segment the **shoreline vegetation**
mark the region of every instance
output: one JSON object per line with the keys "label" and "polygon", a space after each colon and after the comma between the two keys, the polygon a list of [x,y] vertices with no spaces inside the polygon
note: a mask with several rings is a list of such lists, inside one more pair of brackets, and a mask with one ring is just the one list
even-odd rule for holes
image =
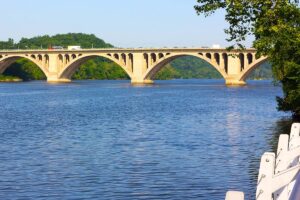
{"label": "shoreline vegetation", "polygon": [[23,82],[23,79],[20,78],[15,76],[1,75],[0,73],[0,82]]}
{"label": "shoreline vegetation", "polygon": [[[0,46],[4,49],[44,49],[53,46],[61,46],[66,47],[70,45],[79,45],[83,48],[110,48],[114,46],[110,44],[92,34],[74,33],[70,33],[66,34],[60,34],[52,36],[47,35],[30,38],[23,38],[16,44],[12,38],[7,41],[0,41]],[[178,58],[168,64],[161,70],[157,74],[154,78],[156,80],[187,79],[223,79],[216,69],[206,62],[196,57],[187,56],[185,57]],[[121,67],[109,60],[101,57],[97,57],[89,60],[82,64],[72,77],[75,80],[126,80],[130,78]],[[26,81],[35,80],[45,80],[46,78],[42,71],[33,63],[25,59],[19,59],[6,70],[0,78],[0,82],[7,82],[11,81],[13,82],[22,80]],[[270,65],[267,63],[257,69],[250,75],[249,79],[257,80],[272,79],[272,70]]]}

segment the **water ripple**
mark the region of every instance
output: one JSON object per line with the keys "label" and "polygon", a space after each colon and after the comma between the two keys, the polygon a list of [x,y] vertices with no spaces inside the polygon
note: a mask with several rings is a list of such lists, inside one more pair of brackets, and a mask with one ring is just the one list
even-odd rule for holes
{"label": "water ripple", "polygon": [[270,144],[276,139],[274,128],[284,115],[276,111],[275,96],[282,94],[280,88],[273,87],[270,82],[251,82],[247,87],[235,88],[226,88],[222,81],[192,80],[158,81],[155,85],[146,87],[134,87],[125,81],[81,81],[63,85],[49,85],[42,82],[32,82],[21,84],[0,84],[0,161],[0,199],[134,199],[223,199],[226,191],[232,189],[244,190],[247,197],[253,197],[260,156],[263,152],[272,148]]}

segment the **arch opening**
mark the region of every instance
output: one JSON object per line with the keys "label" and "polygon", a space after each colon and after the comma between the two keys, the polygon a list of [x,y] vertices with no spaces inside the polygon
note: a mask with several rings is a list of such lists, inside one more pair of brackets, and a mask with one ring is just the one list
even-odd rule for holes
{"label": "arch opening", "polygon": [[222,56],[224,63],[224,69],[227,74],[228,72],[228,54],[227,53],[223,53]]}
{"label": "arch opening", "polygon": [[245,67],[245,57],[243,53],[240,53],[239,55],[240,67],[240,71],[243,71]]}
{"label": "arch opening", "polygon": [[249,65],[253,63],[253,55],[250,53],[247,54],[248,63]]}
{"label": "arch opening", "polygon": [[[129,71],[132,72],[133,70],[133,54],[131,53],[128,54],[128,59]],[[128,72],[127,70],[127,74],[130,76],[128,73]]]}
{"label": "arch opening", "polygon": [[88,56],[79,58],[69,65],[63,71],[60,75],[60,78],[64,79],[83,80],[116,80],[114,79],[121,80],[126,80],[130,78],[130,77],[125,69],[118,64],[108,58],[107,58],[103,56],[94,55],[90,55],[92,56]]}
{"label": "arch opening", "polygon": [[222,79],[223,75],[217,68],[210,63],[199,56],[195,55],[179,55],[170,57],[160,63],[152,69],[146,77],[146,80],[157,80],[178,79]]}
{"label": "arch opening", "polygon": [[214,53],[214,58],[217,64],[220,65],[220,57],[219,53]]}
{"label": "arch opening", "polygon": [[164,57],[163,53],[159,53],[159,57],[158,55],[159,59],[160,59]]}
{"label": "arch opening", "polygon": [[127,63],[127,59],[126,54],[122,53],[121,56],[123,64],[126,65]]}
{"label": "arch opening", "polygon": [[65,64],[69,63],[70,59],[70,57],[67,53],[64,58],[65,62]]}
{"label": "arch opening", "polygon": [[118,54],[114,54],[114,58],[118,60],[119,59],[119,55]]}
{"label": "arch opening", "polygon": [[[38,64],[31,60],[27,58],[19,56],[15,56],[13,57],[9,57],[0,61],[0,74],[2,74],[2,79],[11,80],[25,81],[40,80],[46,80],[47,78],[46,73]],[[37,62],[41,62],[42,64],[43,59],[43,55],[39,55],[35,58],[37,58]],[[46,57],[47,58],[48,55],[45,55],[45,59]],[[32,58],[36,56],[30,56]],[[48,56],[48,61],[49,61],[49,57]],[[46,58],[45,62],[47,61],[47,59]]]}
{"label": "arch opening", "polygon": [[39,54],[38,57],[38,61],[41,62],[42,62],[43,57],[41,57],[43,56]]}
{"label": "arch opening", "polygon": [[157,57],[155,53],[151,53],[151,64],[155,63],[157,61]]}
{"label": "arch opening", "polygon": [[266,59],[268,58],[262,58],[256,62],[253,62],[242,74],[239,80],[243,81],[248,80],[272,80],[273,78],[272,66],[270,62]]}
{"label": "arch opening", "polygon": [[263,62],[254,67],[250,72],[249,71],[246,77],[245,75],[245,80],[273,80],[272,66],[271,63],[266,60],[266,61]]}
{"label": "arch opening", "polygon": [[44,55],[44,60],[46,68],[50,67],[49,66],[49,55],[45,54],[47,55]]}
{"label": "arch opening", "polygon": [[213,58],[212,57],[210,53],[206,53],[206,57],[209,59]]}

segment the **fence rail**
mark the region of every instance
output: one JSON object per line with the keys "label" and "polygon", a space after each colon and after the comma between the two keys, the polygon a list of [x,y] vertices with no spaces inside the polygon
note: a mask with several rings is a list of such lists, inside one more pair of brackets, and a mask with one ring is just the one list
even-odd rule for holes
{"label": "fence rail", "polygon": [[[300,167],[300,123],[294,123],[291,128],[290,135],[284,134],[280,135],[278,144],[277,153],[272,153],[268,152],[264,153],[261,159],[260,167],[259,172],[257,184],[256,197],[257,200],[300,200],[300,173],[299,175]],[[226,200],[244,200],[244,195],[242,192],[234,191],[229,191],[226,195]]]}

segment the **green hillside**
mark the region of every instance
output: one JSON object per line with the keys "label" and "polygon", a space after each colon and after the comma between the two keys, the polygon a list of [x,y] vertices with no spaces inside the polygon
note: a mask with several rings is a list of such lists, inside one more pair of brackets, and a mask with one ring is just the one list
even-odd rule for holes
{"label": "green hillside", "polygon": [[272,68],[271,64],[267,62],[263,64],[256,69],[250,74],[249,79],[257,80],[266,79],[273,79]]}
{"label": "green hillside", "polygon": [[[23,38],[16,44],[11,38],[7,41],[0,41],[0,48],[7,49],[32,49],[47,48],[50,46],[61,46],[66,47],[70,45],[79,45],[83,48],[91,48],[92,46],[95,48],[111,48],[113,46],[92,34],[74,33],[69,33],[67,34],[60,34],[52,36],[44,35],[46,36],[39,36],[31,38]],[[173,61],[163,68],[155,77],[155,79],[187,79],[191,78],[198,79],[219,79],[223,77],[211,66],[206,62],[198,58],[189,56],[184,56]],[[96,58],[89,60],[81,66],[73,76],[72,78],[77,80],[96,79],[100,80],[103,79],[127,79],[129,78],[121,67],[107,59],[103,58]],[[8,77],[20,78],[24,80],[44,80],[46,78],[42,71],[33,63],[25,59],[20,59],[4,72],[4,76],[0,76],[0,80],[4,80]],[[270,79],[272,76],[271,66],[267,63],[266,65],[255,70],[250,77],[252,79]]]}

